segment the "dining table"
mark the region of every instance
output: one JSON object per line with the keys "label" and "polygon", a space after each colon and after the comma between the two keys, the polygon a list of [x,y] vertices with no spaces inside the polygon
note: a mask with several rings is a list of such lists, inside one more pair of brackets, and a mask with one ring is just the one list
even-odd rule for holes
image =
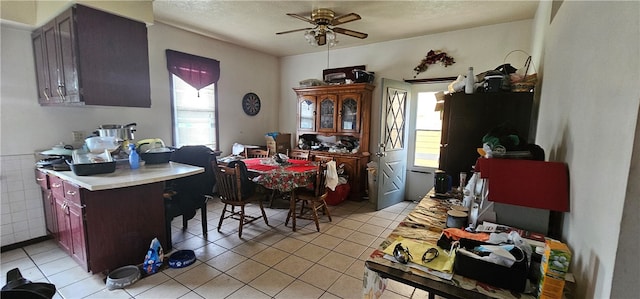
{"label": "dining table", "polygon": [[276,190],[282,193],[289,193],[290,197],[289,211],[292,221],[292,230],[296,232],[296,221],[295,208],[296,204],[295,195],[296,189],[301,188],[313,189],[317,165],[315,161],[289,159],[285,162],[281,163],[276,162],[273,158],[249,158],[241,160],[245,163],[248,171],[257,174],[251,179],[256,183],[270,190]]}

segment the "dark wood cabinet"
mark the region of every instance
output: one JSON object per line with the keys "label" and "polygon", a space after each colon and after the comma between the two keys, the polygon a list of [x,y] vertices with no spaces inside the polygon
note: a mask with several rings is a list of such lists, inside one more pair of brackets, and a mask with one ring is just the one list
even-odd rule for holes
{"label": "dark wood cabinet", "polygon": [[81,5],[75,5],[32,33],[32,37],[38,94],[38,100],[41,105],[94,105],[140,107],[151,107],[147,30],[145,24]]}
{"label": "dark wood cabinet", "polygon": [[61,179],[55,176],[49,176],[52,195],[55,201],[55,216],[57,223],[57,240],[59,245],[86,270],[88,269],[86,234],[84,219],[84,208],[80,199],[80,188]]}
{"label": "dark wood cabinet", "polygon": [[42,195],[46,229],[48,233],[52,236],[57,239],[57,221],[55,215],[56,203],[52,193],[49,187],[49,183],[47,174],[41,171],[37,170],[35,172],[36,177],[36,181],[41,188]]}
{"label": "dark wood cabinet", "polygon": [[533,97],[533,93],[498,92],[496,93],[480,93],[474,94],[456,93],[445,96],[443,115],[443,127],[441,133],[441,147],[439,168],[446,171],[452,178],[452,185],[456,187],[459,183],[459,172],[466,172],[470,175],[472,169],[479,155],[476,148],[482,148],[483,144],[482,139],[492,129],[502,125],[506,125],[516,130],[521,138],[527,142],[529,135]]}
{"label": "dark wood cabinet", "polygon": [[316,150],[311,150],[311,155],[318,157],[331,157],[335,160],[337,165],[342,167],[349,178],[350,190],[350,199],[361,200],[365,193],[366,187],[366,165],[369,160],[369,135],[372,92],[375,86],[362,83],[350,84],[293,88],[298,97],[297,133],[296,143],[304,135],[316,135],[334,137],[338,140],[345,138],[357,140],[359,146],[356,152],[344,153],[338,153]]}
{"label": "dark wood cabinet", "polygon": [[136,186],[94,191],[88,190],[46,171],[36,170],[36,181],[43,191],[44,208],[47,228],[55,238],[59,246],[86,270],[95,273],[108,272],[123,265],[140,263],[151,241],[157,237],[163,246],[167,246],[163,201],[164,182],[157,182]]}

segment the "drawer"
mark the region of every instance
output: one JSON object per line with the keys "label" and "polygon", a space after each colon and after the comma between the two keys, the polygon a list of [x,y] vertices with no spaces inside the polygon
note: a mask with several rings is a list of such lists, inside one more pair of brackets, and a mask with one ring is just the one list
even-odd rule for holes
{"label": "drawer", "polygon": [[37,169],[35,171],[36,183],[43,189],[49,189],[49,185],[48,178],[47,174]]}
{"label": "drawer", "polygon": [[49,186],[51,190],[55,197],[61,199],[65,197],[63,186],[63,180],[56,176],[48,175],[49,181]]}
{"label": "drawer", "polygon": [[74,203],[80,206],[82,206],[80,196],[80,188],[77,186],[70,183],[66,181],[63,181],[64,191],[64,198],[69,201]]}

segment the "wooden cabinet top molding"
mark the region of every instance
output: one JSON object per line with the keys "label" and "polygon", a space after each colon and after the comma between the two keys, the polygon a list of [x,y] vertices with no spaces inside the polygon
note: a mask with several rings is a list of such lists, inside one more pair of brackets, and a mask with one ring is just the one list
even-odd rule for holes
{"label": "wooden cabinet top molding", "polygon": [[362,92],[363,90],[368,91],[372,91],[376,86],[364,83],[354,83],[352,84],[330,85],[319,86],[303,87],[296,87],[292,89],[299,95],[310,94],[331,93],[335,94],[336,93]]}

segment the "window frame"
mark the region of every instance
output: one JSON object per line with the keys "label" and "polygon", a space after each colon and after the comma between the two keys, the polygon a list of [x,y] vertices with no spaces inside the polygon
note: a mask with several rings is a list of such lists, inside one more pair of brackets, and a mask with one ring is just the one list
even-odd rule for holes
{"label": "window frame", "polygon": [[[175,101],[174,78],[175,74],[169,73],[170,91],[171,120],[171,132],[172,144],[177,147],[177,139],[176,116]],[[219,151],[220,145],[220,137],[219,133],[220,127],[218,91],[219,90],[219,86],[217,82],[213,83],[214,85],[214,104],[215,142],[215,148],[211,149],[215,151]]]}
{"label": "window frame", "polygon": [[412,107],[409,112],[409,128],[410,132],[408,140],[407,165],[407,170],[417,172],[432,173],[439,168],[437,167],[433,167],[419,166],[415,165],[416,125],[417,117],[417,108],[418,94],[422,92],[431,92],[446,91],[450,82],[440,82],[412,84],[411,91],[410,107]]}

